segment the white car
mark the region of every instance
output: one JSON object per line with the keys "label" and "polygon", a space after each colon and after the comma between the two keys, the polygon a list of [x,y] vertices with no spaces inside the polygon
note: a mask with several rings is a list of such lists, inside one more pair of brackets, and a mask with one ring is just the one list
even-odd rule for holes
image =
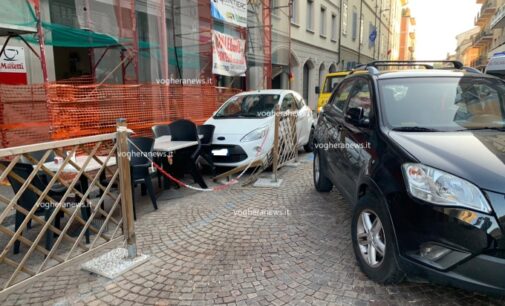
{"label": "white car", "polygon": [[293,90],[259,90],[237,94],[226,101],[205,124],[215,125],[212,147],[214,162],[216,166],[236,167],[248,164],[255,159],[264,157],[271,151],[274,141],[275,105],[279,105],[281,111],[291,110],[292,105],[295,105],[297,113],[297,124],[298,146],[304,146],[305,151],[313,151],[312,143],[314,124],[312,111],[306,104],[302,96]]}

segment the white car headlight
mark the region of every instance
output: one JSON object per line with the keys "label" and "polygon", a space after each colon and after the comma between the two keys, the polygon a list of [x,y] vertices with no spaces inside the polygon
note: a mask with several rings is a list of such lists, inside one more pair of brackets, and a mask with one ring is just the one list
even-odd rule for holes
{"label": "white car headlight", "polygon": [[268,131],[268,127],[263,127],[254,130],[244,136],[240,141],[243,142],[248,142],[255,141],[261,139],[267,135]]}
{"label": "white car headlight", "polygon": [[468,208],[486,213],[490,213],[492,211],[486,199],[478,187],[467,181],[450,174],[444,172],[427,166],[422,164],[412,164],[408,163],[403,165],[403,172],[407,182],[407,187],[410,194],[414,197],[437,205],[450,206],[456,206]]}

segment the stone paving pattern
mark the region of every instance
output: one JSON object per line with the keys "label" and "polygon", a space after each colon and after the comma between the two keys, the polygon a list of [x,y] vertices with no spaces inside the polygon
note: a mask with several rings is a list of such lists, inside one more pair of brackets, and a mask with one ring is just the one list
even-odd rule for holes
{"label": "stone paving pattern", "polygon": [[[113,280],[104,279],[79,270],[78,266],[68,268],[54,275],[43,278],[32,286],[9,296],[6,300],[0,301],[0,305],[54,304],[59,305],[184,305],[405,305],[504,305],[505,298],[493,297],[437,285],[406,282],[392,286],[382,286],[367,279],[358,269],[351,246],[350,231],[351,208],[336,191],[324,195],[316,192],[312,183],[312,164],[307,162],[296,168],[289,168],[283,175],[283,187],[279,189],[262,189],[236,186],[230,190],[216,193],[199,193],[175,200],[159,203],[160,210],[143,215],[136,224],[138,245],[141,252],[152,256],[151,260]],[[284,216],[244,216],[233,212],[248,209],[270,209],[282,212]]]}

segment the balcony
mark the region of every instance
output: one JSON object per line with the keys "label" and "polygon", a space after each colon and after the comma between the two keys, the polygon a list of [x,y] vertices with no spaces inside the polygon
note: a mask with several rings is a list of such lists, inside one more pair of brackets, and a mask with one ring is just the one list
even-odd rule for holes
{"label": "balcony", "polygon": [[473,39],[473,46],[476,47],[483,47],[488,46],[492,43],[493,39],[493,35],[491,31],[487,30],[484,30],[475,35]]}
{"label": "balcony", "polygon": [[415,38],[416,40],[416,32],[409,32],[409,35],[410,39],[414,40]]}
{"label": "balcony", "polygon": [[482,5],[481,10],[477,15],[475,19],[475,25],[478,26],[483,27],[488,23],[495,13],[497,9],[496,4],[496,0],[489,0],[484,4]]}
{"label": "balcony", "polygon": [[501,28],[505,27],[505,5],[503,5],[503,6],[499,8],[491,20],[490,24],[490,28],[493,29],[497,28]]}

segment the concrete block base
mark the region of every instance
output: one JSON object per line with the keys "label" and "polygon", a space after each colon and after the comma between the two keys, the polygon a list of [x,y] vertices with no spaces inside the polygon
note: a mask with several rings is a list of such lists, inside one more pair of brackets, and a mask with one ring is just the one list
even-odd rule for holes
{"label": "concrete block base", "polygon": [[132,259],[128,259],[128,253],[127,249],[123,248],[118,248],[110,251],[106,253],[83,264],[82,263],[81,269],[110,279],[113,279],[122,274],[146,262],[149,258],[149,256],[144,254]]}
{"label": "concrete block base", "polygon": [[277,182],[275,182],[270,178],[259,178],[253,185],[253,187],[273,188],[277,188],[281,187],[283,181],[282,179],[278,179]]}

